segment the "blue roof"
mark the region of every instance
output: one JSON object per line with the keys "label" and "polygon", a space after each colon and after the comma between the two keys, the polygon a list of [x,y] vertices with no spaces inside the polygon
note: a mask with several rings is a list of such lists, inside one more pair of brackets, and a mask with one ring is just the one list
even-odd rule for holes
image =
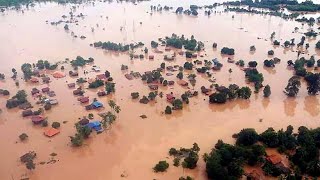
{"label": "blue roof", "polygon": [[91,104],[97,108],[102,107],[103,107],[103,104],[97,101],[96,101]]}
{"label": "blue roof", "polygon": [[88,126],[90,128],[101,127],[101,123],[98,121],[91,121],[93,122],[89,122],[86,126]]}

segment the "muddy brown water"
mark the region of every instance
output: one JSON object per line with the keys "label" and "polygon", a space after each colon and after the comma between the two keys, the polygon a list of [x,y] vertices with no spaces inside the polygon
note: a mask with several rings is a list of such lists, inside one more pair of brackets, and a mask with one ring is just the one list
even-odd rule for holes
{"label": "muddy brown water", "polygon": [[[85,19],[79,18],[79,25],[71,24],[69,33],[65,32],[62,24],[55,26],[45,23],[60,20],[62,15],[68,15],[71,5],[62,6],[52,3],[42,3],[24,12],[8,11],[0,16],[0,59],[1,63],[0,72],[7,74],[7,79],[0,82],[0,88],[8,89],[13,94],[20,89],[26,89],[29,95],[28,99],[34,103],[29,91],[35,86],[39,88],[48,86],[40,83],[36,85],[25,83],[20,79],[20,88],[16,87],[14,81],[8,78],[11,74],[11,68],[19,69],[24,62],[34,63],[39,59],[46,59],[52,62],[62,61],[66,58],[74,59],[78,54],[85,58],[94,57],[96,65],[100,66],[102,70],[109,70],[116,83],[116,94],[98,99],[106,106],[101,112],[110,110],[106,102],[111,99],[115,100],[122,110],[117,121],[110,130],[99,135],[93,134],[81,148],[71,148],[69,137],[74,134],[74,124],[79,118],[88,114],[72,94],[72,90],[67,88],[66,82],[75,82],[75,78],[54,79],[51,75],[52,82],[49,87],[56,92],[59,105],[44,113],[50,122],[57,121],[61,123],[61,133],[53,138],[48,138],[43,135],[44,128],[33,126],[29,118],[22,118],[20,109],[6,110],[5,103],[7,98],[0,96],[0,108],[4,110],[0,115],[0,160],[0,179],[18,179],[29,176],[32,180],[49,179],[122,179],[121,174],[125,175],[127,179],[177,179],[183,175],[189,175],[197,179],[206,179],[204,161],[200,159],[196,170],[183,170],[172,165],[172,158],[167,159],[169,147],[191,147],[194,142],[198,143],[201,149],[200,155],[210,150],[219,138],[233,144],[232,134],[248,127],[255,128],[260,132],[269,127],[279,129],[291,124],[296,128],[302,125],[312,128],[319,127],[319,97],[307,95],[304,82],[298,95],[295,99],[287,98],[282,92],[292,74],[286,67],[286,61],[297,57],[296,48],[284,50],[281,46],[274,48],[269,41],[270,34],[276,31],[276,39],[283,41],[296,37],[296,44],[308,27],[293,21],[286,21],[276,17],[242,14],[236,14],[234,19],[231,18],[234,13],[223,13],[206,17],[202,10],[198,18],[166,12],[149,14],[151,4],[163,3],[177,7],[179,3],[160,1],[156,2],[146,2],[136,5],[128,3],[100,3],[79,5],[75,14],[84,13]],[[148,87],[138,79],[130,81],[124,77],[125,72],[120,70],[121,64],[129,65],[129,70],[142,72],[158,68],[163,61],[163,55],[154,53],[150,46],[150,41],[162,37],[168,36],[174,33],[188,37],[194,35],[196,39],[205,42],[206,51],[199,53],[205,56],[199,60],[218,58],[224,65],[221,71],[213,72],[218,84],[227,85],[233,83],[243,86],[247,84],[244,78],[244,72],[234,64],[227,63],[227,58],[220,55],[220,49],[224,46],[236,48],[235,60],[244,59],[246,63],[250,60],[258,61],[258,70],[264,74],[264,83],[271,86],[272,94],[269,99],[263,98],[262,92],[252,95],[250,100],[235,100],[222,105],[209,105],[207,96],[201,95],[190,99],[190,104],[185,106],[183,110],[168,116],[161,114],[168,104],[165,100],[157,97],[156,102],[146,105],[131,100],[130,93],[136,91],[145,96],[149,91]],[[144,59],[131,61],[127,53],[112,53],[90,47],[89,44],[98,40],[125,43],[143,41],[149,49],[149,54],[155,54],[155,60]],[[36,170],[29,172],[19,161],[19,157],[30,150],[37,151]],[[276,56],[282,60],[274,69],[263,68],[263,61],[268,57],[266,52],[273,48]],[[152,168],[160,160],[170,161],[170,167],[166,173],[153,173]],[[165,93],[171,92],[180,96],[186,89],[176,86],[159,89]],[[197,74],[196,91],[203,85],[207,87],[211,84],[204,76]],[[314,48],[318,38],[306,40],[311,44],[307,54],[319,57],[319,53]],[[51,152],[58,153],[55,159],[60,161],[53,164],[39,165],[41,161],[49,161]],[[174,62],[166,62],[167,65],[184,64],[185,58],[179,55]],[[24,143],[19,142],[18,137],[22,132],[27,133],[30,138]],[[96,95],[97,90],[85,90],[91,101]],[[78,36],[85,35],[87,39],[72,38],[70,34],[71,30]],[[255,45],[257,50],[254,54],[248,52],[250,45]],[[219,43],[216,51],[211,48],[213,42]],[[299,33],[292,33],[295,26],[300,28]],[[98,73],[91,72],[86,77],[94,77]],[[97,119],[99,111],[91,111]],[[66,65],[66,73],[71,69],[70,65]],[[145,114],[149,118],[141,119],[141,114]],[[175,75],[166,79],[176,80]],[[229,75],[228,68],[232,68],[233,72]],[[120,26],[124,26],[126,30],[120,31]],[[81,68],[80,76],[85,77]],[[91,27],[95,27],[95,31],[91,33]],[[185,76],[191,72],[185,70]],[[84,68],[90,70],[90,65]]]}

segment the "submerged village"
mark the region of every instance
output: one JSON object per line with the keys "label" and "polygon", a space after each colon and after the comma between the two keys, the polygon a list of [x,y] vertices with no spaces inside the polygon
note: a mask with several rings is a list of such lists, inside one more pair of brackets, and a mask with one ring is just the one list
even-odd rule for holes
{"label": "submerged village", "polygon": [[0,179],[8,180],[75,179],[174,179],[182,180],[215,179],[318,179],[320,172],[319,150],[320,146],[320,105],[319,101],[320,83],[320,4],[316,1],[276,0],[208,1],[180,0],[123,1],[39,0],[0,0],[0,37],[2,44],[0,51],[0,144],[1,148]]}

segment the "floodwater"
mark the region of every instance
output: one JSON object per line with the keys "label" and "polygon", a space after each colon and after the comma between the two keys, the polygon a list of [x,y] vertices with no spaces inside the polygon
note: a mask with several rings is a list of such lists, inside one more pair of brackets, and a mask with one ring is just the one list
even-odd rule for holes
{"label": "floodwater", "polygon": [[[33,180],[78,179],[177,179],[184,174],[199,179],[206,179],[205,164],[201,157],[195,170],[183,170],[172,165],[172,158],[167,159],[169,147],[191,147],[194,142],[198,143],[201,149],[200,154],[210,151],[219,138],[233,144],[232,134],[238,132],[243,128],[255,128],[260,132],[269,127],[277,129],[292,125],[296,128],[303,125],[312,128],[319,127],[319,98],[315,96],[308,96],[304,82],[297,98],[287,98],[282,92],[293,72],[286,68],[288,60],[297,58],[296,48],[285,50],[281,47],[273,47],[269,39],[271,33],[276,32],[275,38],[282,42],[295,38],[297,43],[308,27],[293,21],[286,21],[277,17],[230,13],[212,14],[211,17],[204,16],[204,11],[200,11],[198,18],[167,12],[154,12],[151,16],[149,8],[151,4],[171,5],[177,7],[179,2],[171,3],[163,0],[155,2],[145,2],[135,5],[128,3],[96,3],[79,5],[75,14],[83,13],[86,17],[78,19],[78,24],[69,24],[70,32],[64,31],[63,24],[52,26],[49,22],[60,20],[62,15],[68,15],[71,5],[60,6],[54,3],[42,3],[24,11],[8,11],[0,15],[0,59],[1,63],[0,72],[6,74],[7,79],[0,82],[0,88],[7,89],[13,94],[20,89],[26,89],[29,95],[29,100],[34,104],[34,100],[29,93],[33,86],[40,88],[48,86],[41,83],[34,85],[20,81],[20,88],[16,87],[14,81],[9,78],[13,67],[19,70],[21,77],[20,66],[25,62],[33,63],[40,59],[45,59],[51,62],[57,62],[68,58],[72,59],[79,55],[85,58],[93,57],[97,66],[103,70],[109,70],[116,83],[116,94],[98,99],[107,107],[103,111],[108,111],[107,101],[113,99],[122,109],[116,122],[110,130],[98,135],[92,134],[83,147],[77,148],[71,147],[69,137],[75,133],[74,124],[79,118],[88,114],[72,94],[72,90],[67,88],[66,82],[75,82],[75,78],[52,79],[49,87],[56,92],[59,104],[45,113],[50,122],[57,121],[61,123],[61,133],[53,138],[48,138],[43,135],[44,128],[33,126],[29,118],[21,118],[21,110],[7,110],[5,107],[6,97],[0,97],[0,107],[3,111],[0,115],[0,160],[0,179],[18,179],[28,177]],[[163,54],[157,54],[150,48],[150,41],[162,37],[169,36],[173,33],[187,37],[194,36],[205,43],[206,48],[199,60],[218,58],[225,65],[220,72],[212,72],[218,84],[227,85],[235,83],[241,86],[247,85],[242,70],[234,64],[227,63],[227,58],[220,55],[220,49],[224,46],[235,48],[235,60],[244,59],[246,63],[251,60],[258,60],[258,70],[264,74],[264,84],[270,84],[272,93],[270,99],[263,98],[262,92],[252,95],[250,100],[235,100],[222,105],[209,105],[207,96],[201,94],[197,97],[191,98],[189,105],[185,105],[183,110],[168,116],[161,114],[168,104],[165,99],[157,98],[156,102],[145,105],[131,99],[130,93],[136,91],[143,95],[148,95],[149,88],[138,79],[128,81],[120,69],[121,64],[129,65],[129,71],[142,72],[158,68],[163,61]],[[149,54],[155,54],[155,60],[142,59],[131,61],[127,53],[112,53],[90,47],[89,44],[99,40],[126,43],[143,41],[149,49]],[[29,151],[35,151],[37,154],[35,171],[30,172],[19,162],[19,157]],[[274,69],[263,68],[263,61],[268,58],[267,53],[269,49],[274,49],[276,57],[282,60]],[[151,168],[160,160],[167,160],[171,165],[166,173],[154,173]],[[163,93],[172,92],[179,97],[186,89],[176,85],[172,87],[160,88]],[[203,85],[209,88],[208,78],[197,73],[196,91]],[[314,55],[319,59],[319,55],[314,48],[318,39],[306,39],[311,44],[308,53],[302,56]],[[56,163],[40,165],[42,161],[49,161],[51,152],[57,153]],[[166,62],[167,65],[183,64],[186,60],[181,55],[173,62]],[[27,142],[21,143],[17,137],[24,132],[30,137]],[[85,90],[92,100],[96,95],[97,90]],[[87,39],[73,38],[70,34],[71,30],[78,36],[85,35]],[[256,45],[256,53],[249,53],[250,45]],[[219,43],[216,51],[211,48],[213,42]],[[299,33],[292,33],[295,27],[300,27]],[[86,77],[95,77],[96,73],[91,72]],[[72,68],[65,64],[66,73]],[[141,119],[141,114],[145,114],[149,118]],[[175,75],[166,79],[176,80]],[[96,118],[99,111],[92,111]],[[232,68],[233,72],[229,75],[228,68]],[[96,28],[94,32],[90,32],[92,27]],[[85,77],[82,72],[80,68],[80,76]],[[185,76],[191,72],[185,70]],[[162,51],[165,47],[159,47]],[[89,66],[84,68],[91,70]],[[183,1],[185,6],[189,5]],[[120,31],[122,25],[124,30]]]}

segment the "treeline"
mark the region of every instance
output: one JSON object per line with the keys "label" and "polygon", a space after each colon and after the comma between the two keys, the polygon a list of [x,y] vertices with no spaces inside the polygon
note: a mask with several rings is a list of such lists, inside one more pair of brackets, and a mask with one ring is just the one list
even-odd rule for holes
{"label": "treeline", "polygon": [[250,7],[259,8],[270,9],[268,10],[276,11],[280,10],[281,6],[285,6],[288,10],[293,11],[301,11],[314,12],[320,10],[320,5],[315,4],[311,1],[307,1],[300,3],[299,4],[297,0],[263,0],[259,1],[247,0],[242,0],[241,2],[239,1],[233,1],[224,3],[224,5],[238,6],[245,5]]}
{"label": "treeline", "polygon": [[31,3],[38,2],[48,2],[46,1],[61,3],[61,4],[68,3],[79,3],[87,1],[85,0],[0,0],[0,6],[11,7],[9,6],[14,6],[27,5]]}
{"label": "treeline", "polygon": [[131,43],[132,44],[126,44],[116,43],[108,41],[109,42],[102,42],[101,41],[93,43],[93,46],[97,48],[101,48],[106,50],[115,51],[125,52],[130,50],[130,49],[134,50],[133,49],[141,47],[144,45],[142,42],[139,42],[135,44]]}
{"label": "treeline", "polygon": [[197,50],[198,51],[202,50],[204,47],[204,43],[195,39],[193,35],[192,35],[190,39],[184,37],[184,35],[180,36],[176,35],[177,34],[172,34],[171,37],[166,37],[164,41],[162,42],[166,44],[166,46],[170,46],[175,48],[180,49],[183,47],[187,50],[193,51]]}

